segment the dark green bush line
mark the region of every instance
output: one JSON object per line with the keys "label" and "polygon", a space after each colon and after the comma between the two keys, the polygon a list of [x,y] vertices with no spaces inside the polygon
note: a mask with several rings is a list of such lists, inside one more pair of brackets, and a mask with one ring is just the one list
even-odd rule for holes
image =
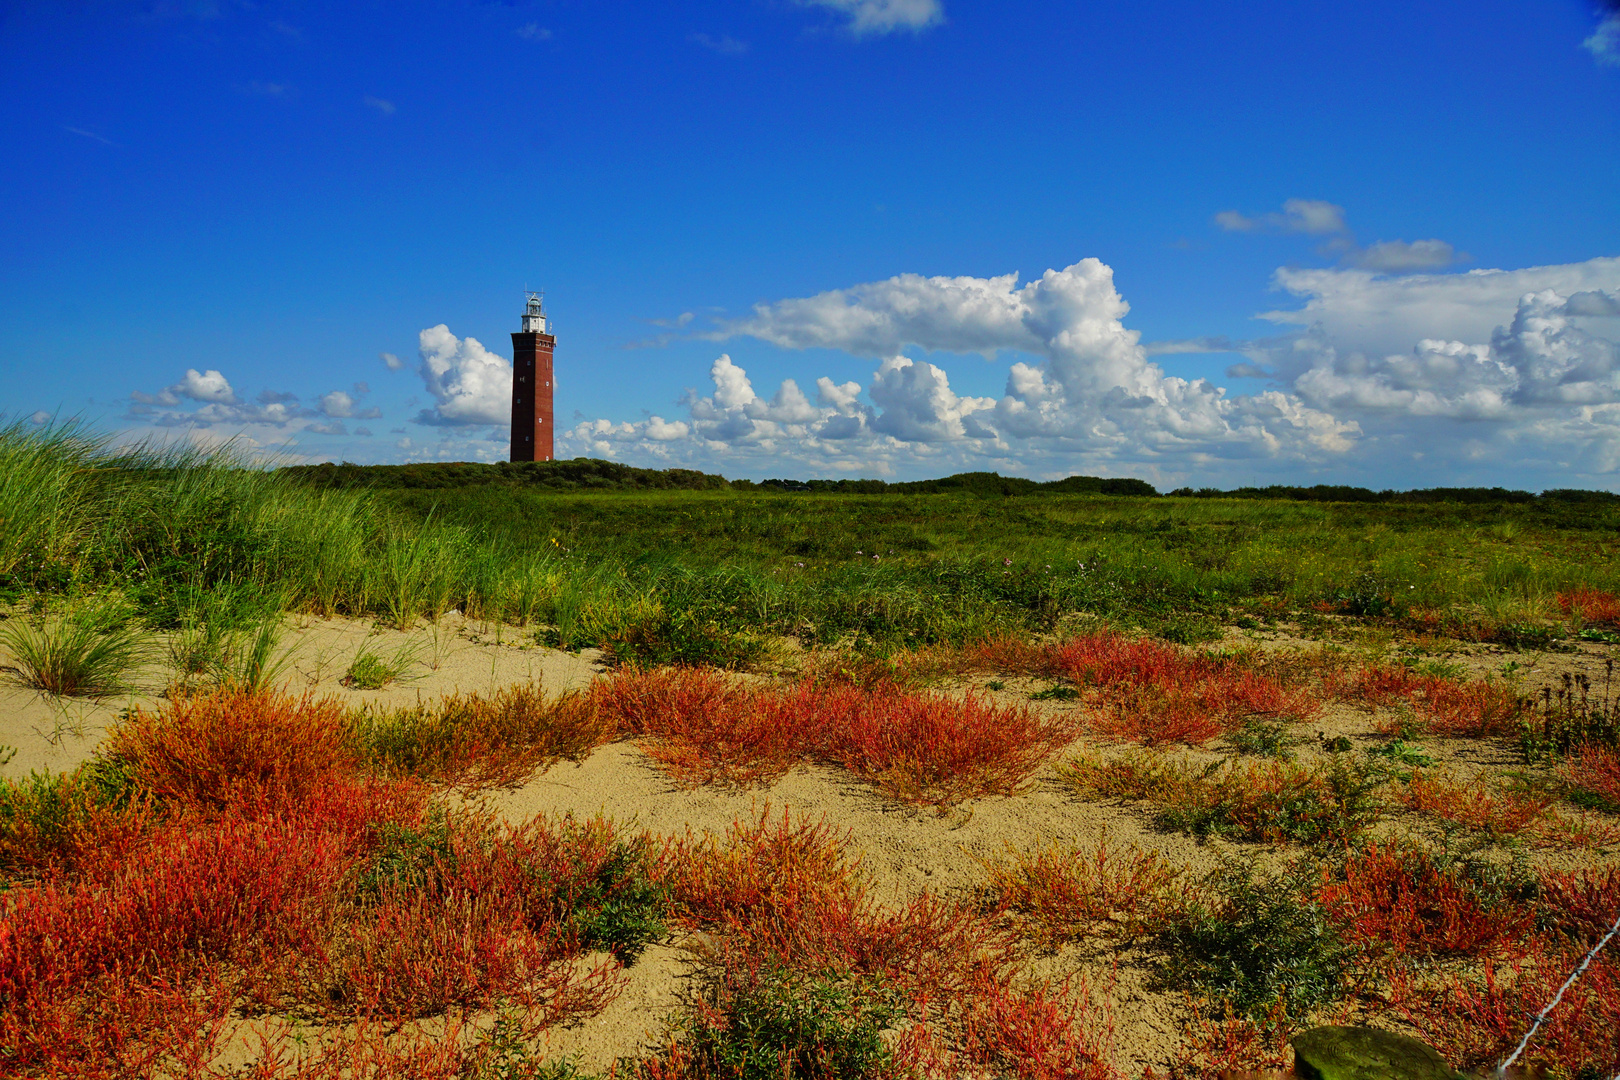
{"label": "dark green bush line", "polygon": [[1308,487],[1272,485],[1265,487],[1242,487],[1230,490],[1182,487],[1169,493],[1174,497],[1193,498],[1264,499],[1312,502],[1387,503],[1433,504],[1440,503],[1487,504],[1546,502],[1567,504],[1620,502],[1620,494],[1608,491],[1573,489],[1549,489],[1538,494],[1522,490],[1499,488],[1441,488],[1402,490],[1385,489],[1377,491],[1360,487],[1337,485],[1316,485]]}
{"label": "dark green bush line", "polygon": [[1154,496],[1159,493],[1151,484],[1135,478],[1110,478],[1076,475],[1054,481],[1040,482],[1018,477],[1003,477],[997,472],[968,472],[930,480],[903,482],[888,482],[870,479],[812,480],[767,479],[757,482],[741,479],[729,482],[732,489],[747,491],[761,490],[786,493],[810,492],[836,494],[928,494],[959,493],[985,497],[1046,494],[1092,494],[1134,496]]}
{"label": "dark green bush line", "polygon": [[489,485],[505,485],[561,490],[714,490],[728,487],[725,477],[684,469],[657,470],[637,468],[599,459],[578,458],[558,461],[481,463],[466,462],[363,466],[347,463],[287,467],[281,471],[293,480],[315,487],[334,489],[366,488],[437,489]]}

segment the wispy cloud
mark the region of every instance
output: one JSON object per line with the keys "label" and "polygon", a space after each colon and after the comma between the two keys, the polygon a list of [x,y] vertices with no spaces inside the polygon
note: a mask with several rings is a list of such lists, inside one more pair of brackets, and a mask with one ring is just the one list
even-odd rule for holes
{"label": "wispy cloud", "polygon": [[878,36],[903,31],[919,32],[944,22],[944,12],[939,0],[799,0],[802,4],[832,9],[848,18],[847,29],[856,37]]}
{"label": "wispy cloud", "polygon": [[1611,13],[1604,18],[1593,34],[1584,40],[1582,44],[1593,56],[1598,63],[1606,65],[1620,66],[1620,13]]}
{"label": "wispy cloud", "polygon": [[393,115],[396,111],[396,106],[392,101],[368,95],[363,98],[363,104],[377,110],[384,115]]}
{"label": "wispy cloud", "polygon": [[288,94],[291,88],[288,84],[255,80],[239,86],[240,92],[253,96],[276,98],[284,97]]}
{"label": "wispy cloud", "polygon": [[71,126],[63,125],[61,130],[86,138],[96,141],[108,146],[118,147],[118,144],[95,132]]}
{"label": "wispy cloud", "polygon": [[530,22],[518,28],[514,31],[517,36],[526,40],[537,41],[549,40],[554,36],[552,31],[534,22]]}
{"label": "wispy cloud", "polygon": [[687,40],[711,51],[724,55],[740,55],[749,51],[749,43],[724,35],[717,38],[704,33],[695,33],[688,35]]}
{"label": "wispy cloud", "polygon": [[1222,230],[1240,232],[1264,232],[1297,233],[1309,235],[1330,235],[1347,231],[1343,207],[1321,200],[1292,198],[1285,201],[1282,211],[1249,216],[1234,210],[1223,211],[1215,215],[1214,221]]}
{"label": "wispy cloud", "polygon": [[1337,257],[1342,265],[1386,273],[1394,273],[1441,269],[1469,258],[1468,254],[1458,252],[1450,243],[1436,239],[1380,241],[1364,248],[1359,244],[1349,226],[1342,206],[1321,200],[1293,198],[1285,201],[1281,211],[1250,216],[1234,210],[1218,212],[1213,219],[1218,228],[1231,232],[1309,235],[1326,238],[1318,250],[1321,254]]}

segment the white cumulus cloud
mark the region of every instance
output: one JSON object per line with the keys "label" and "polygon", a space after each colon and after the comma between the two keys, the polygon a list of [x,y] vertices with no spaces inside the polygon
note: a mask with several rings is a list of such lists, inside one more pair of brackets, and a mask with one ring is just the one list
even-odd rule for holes
{"label": "white cumulus cloud", "polygon": [[[1261,313],[1282,332],[1246,343],[1210,338],[1156,345],[1155,355],[1236,350],[1248,358],[1229,373],[1271,383],[1261,392],[1234,394],[1212,382],[1167,374],[1125,322],[1130,310],[1105,263],[1089,258],[1021,284],[1017,277],[927,277],[911,274],[758,305],[747,317],[719,324],[711,338],[749,337],[786,349],[831,348],[874,361],[867,384],[820,376],[809,396],[788,378],[767,398],[729,354],[710,365],[711,392],[683,397],[686,418],[582,422],[561,437],[573,450],[669,464],[784,471],[878,475],[992,467],[1050,476],[1072,471],[1141,475],[1160,483],[1331,475],[1346,481],[1387,485],[1403,470],[1428,469],[1427,484],[1502,483],[1510,470],[1524,486],[1601,486],[1620,461],[1620,258],[1561,266],[1403,275],[1367,267],[1278,271],[1273,282],[1301,302],[1291,309]],[[915,349],[1008,359],[1005,387],[998,397],[974,397],[953,391],[947,363],[905,355]]]}
{"label": "white cumulus cloud", "polygon": [[444,323],[419,331],[420,374],[428,391],[435,399],[437,405],[418,414],[417,423],[433,425],[466,425],[484,423],[510,423],[513,368],[510,360],[489,352],[475,337],[457,338]]}

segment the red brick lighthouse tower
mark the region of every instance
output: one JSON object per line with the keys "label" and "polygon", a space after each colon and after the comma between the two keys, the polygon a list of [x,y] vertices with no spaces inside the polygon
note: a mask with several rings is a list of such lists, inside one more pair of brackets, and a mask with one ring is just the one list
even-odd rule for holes
{"label": "red brick lighthouse tower", "polygon": [[510,461],[548,461],[554,458],[553,371],[554,335],[548,333],[541,294],[528,293],[521,331],[512,333],[513,353],[513,383]]}

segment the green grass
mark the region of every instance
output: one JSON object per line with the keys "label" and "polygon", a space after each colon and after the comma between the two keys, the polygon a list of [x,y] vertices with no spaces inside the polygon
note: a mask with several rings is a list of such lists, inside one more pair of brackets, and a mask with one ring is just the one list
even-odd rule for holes
{"label": "green grass", "polygon": [[[862,486],[790,494],[757,485],[724,487],[714,478],[575,462],[541,472],[574,488],[521,481],[526,471],[467,465],[467,483],[454,482],[454,468],[330,469],[342,485],[310,469],[264,470],[234,452],[147,445],[117,453],[73,424],[0,428],[0,601],[120,591],[145,625],[189,634],[193,668],[206,669],[242,620],[232,607],[371,617],[403,628],[451,610],[531,626],[538,640],[570,647],[605,646],[621,662],[753,665],[771,658],[774,637],[876,653],[995,634],[1049,632],[1085,615],[1188,644],[1212,639],[1234,621],[1255,631],[1286,618],[1322,621],[1319,611],[1532,647],[1554,644],[1567,630],[1553,598],[1571,587],[1620,590],[1620,502],[1540,499],[1487,502],[1306,502],[1276,499],[1110,495],[984,483],[862,494]],[[442,486],[396,486],[417,473]]]}
{"label": "green grass", "polygon": [[107,697],[131,689],[130,672],[147,658],[150,651],[139,628],[131,625],[129,612],[113,601],[85,603],[54,617],[15,617],[0,626],[0,642],[14,655],[20,680],[37,689],[60,696]]}

